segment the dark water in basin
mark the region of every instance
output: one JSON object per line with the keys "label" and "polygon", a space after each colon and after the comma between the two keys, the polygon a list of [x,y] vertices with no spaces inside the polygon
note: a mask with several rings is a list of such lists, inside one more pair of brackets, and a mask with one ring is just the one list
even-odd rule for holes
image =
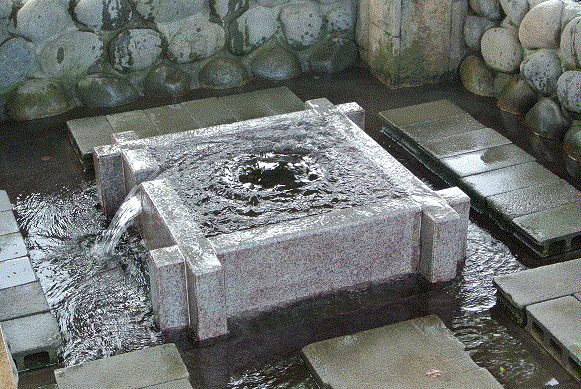
{"label": "dark water in basin", "polygon": [[336,209],[358,206],[386,198],[397,198],[406,193],[393,183],[358,150],[346,142],[344,138],[326,124],[326,118],[317,118],[310,122],[302,121],[269,129],[249,130],[235,134],[204,138],[195,143],[172,144],[171,148],[154,148],[150,150],[161,166],[168,166],[159,177],[170,180],[181,198],[191,207],[206,236],[210,236],[330,211]]}
{"label": "dark water in basin", "polygon": [[337,293],[297,304],[291,307],[254,318],[241,318],[231,322],[232,337],[215,345],[200,349],[193,346],[184,333],[168,340],[155,328],[147,286],[147,272],[144,263],[144,250],[136,233],[125,234],[118,251],[122,266],[114,269],[102,269],[89,255],[90,245],[106,226],[106,221],[96,206],[96,188],[91,186],[83,190],[61,192],[50,195],[33,195],[17,200],[15,207],[20,225],[27,233],[26,242],[30,249],[32,261],[66,341],[60,353],[66,366],[159,344],[164,341],[176,341],[191,375],[193,388],[317,388],[299,354],[300,348],[312,342],[381,326],[423,315],[437,314],[466,346],[469,353],[476,363],[488,369],[506,388],[541,388],[546,387],[579,388],[562,370],[556,371],[552,358],[539,354],[539,349],[525,332],[514,324],[496,308],[492,276],[518,271],[523,268],[505,245],[474,224],[470,224],[468,238],[468,258],[460,276],[452,282],[440,285],[430,285],[417,276],[409,276],[393,282],[364,289]]}

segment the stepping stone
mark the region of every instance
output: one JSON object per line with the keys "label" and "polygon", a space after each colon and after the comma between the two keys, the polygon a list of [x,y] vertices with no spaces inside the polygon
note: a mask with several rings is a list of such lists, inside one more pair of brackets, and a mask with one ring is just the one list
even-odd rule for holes
{"label": "stepping stone", "polygon": [[502,168],[535,161],[535,158],[513,144],[508,144],[500,146],[481,150],[465,154],[458,155],[441,159],[441,162],[459,177],[464,177]]}
{"label": "stepping stone", "polygon": [[12,210],[8,210],[0,212],[0,236],[13,233],[19,233],[19,228],[15,218]]}
{"label": "stepping stone", "polygon": [[67,121],[67,127],[71,136],[71,142],[80,157],[82,163],[86,166],[92,166],[92,156],[93,148],[98,146],[107,145],[112,143],[112,136],[113,130],[105,116],[100,116],[96,117],[84,118]]}
{"label": "stepping stone", "polygon": [[581,381],[581,301],[571,296],[567,296],[536,304],[531,305],[526,308],[527,318],[527,324],[526,328],[560,364],[564,366],[574,377],[577,381]]}
{"label": "stepping stone", "polygon": [[134,110],[136,111],[131,111],[108,115],[106,117],[112,128],[112,132],[115,133],[133,131],[137,134],[139,138],[146,138],[159,135],[159,132],[147,114],[141,110]]}
{"label": "stepping stone", "polygon": [[49,312],[50,308],[39,282],[35,281],[30,283],[20,285],[3,289],[0,289],[0,321],[4,321],[41,313]]}
{"label": "stepping stone", "polygon": [[4,337],[1,326],[0,327],[0,383],[2,389],[17,389],[18,385],[18,373]]}
{"label": "stepping stone", "polygon": [[57,351],[62,343],[62,338],[55,318],[50,312],[34,315],[1,322],[2,330],[9,344],[13,358],[19,371],[57,363]]}
{"label": "stepping stone", "polygon": [[275,115],[275,111],[266,104],[266,103],[251,92],[238,94],[227,96],[217,98],[224,106],[231,110],[237,119],[237,121],[241,121]]}
{"label": "stepping stone", "polygon": [[1,192],[0,190],[0,212],[5,211],[12,210],[13,208],[8,197],[7,192],[2,190]]}
{"label": "stepping stone", "polygon": [[263,101],[272,109],[274,115],[278,115],[293,112],[304,110],[304,102],[297,97],[288,87],[283,86],[283,87],[272,88],[259,90],[252,92],[254,96]]}
{"label": "stepping stone", "polygon": [[59,389],[128,389],[149,387],[163,384],[170,385],[170,382],[187,380],[189,376],[188,372],[174,344],[164,344],[162,345],[92,361],[76,366],[55,370],[55,376]]}
{"label": "stepping stone", "polygon": [[160,135],[186,131],[198,128],[200,127],[182,106],[178,104],[172,105],[158,107],[144,110],[156,127]]}
{"label": "stepping stone", "polygon": [[402,132],[422,146],[440,139],[450,136],[469,132],[485,128],[486,127],[466,113],[462,114],[424,122],[400,126]]}
{"label": "stepping stone", "polygon": [[473,152],[498,146],[511,144],[511,141],[494,130],[489,128],[484,128],[477,130],[463,133],[450,136],[430,142],[424,144],[423,147],[431,154],[438,159],[451,156]]}
{"label": "stepping stone", "polygon": [[392,125],[397,127],[411,124],[421,122],[431,121],[452,116],[466,114],[466,112],[448,100],[438,100],[440,101],[429,102],[411,106],[403,107],[381,112],[379,114],[381,118],[387,121]]}
{"label": "stepping stone", "polygon": [[466,177],[463,178],[464,183],[474,192],[481,197],[486,197],[523,188],[558,182],[559,178],[536,162],[530,162],[523,164],[499,169],[487,172]]}
{"label": "stepping stone", "polygon": [[210,98],[190,101],[181,103],[182,108],[197,122],[200,128],[212,127],[217,125],[234,123],[237,119],[233,112],[226,107],[215,97]]}
{"label": "stepping stone", "polygon": [[28,257],[20,257],[22,258],[12,259],[0,262],[0,290],[36,281],[36,277]]}
{"label": "stepping stone", "polygon": [[524,309],[529,305],[581,292],[581,259],[574,260],[540,267],[511,274],[494,277],[493,282],[499,293],[506,301],[510,305],[508,306],[521,320],[524,324],[525,319],[524,314]]}
{"label": "stepping stone", "polygon": [[[302,349],[302,355],[314,376],[321,387],[337,389],[372,388],[421,388],[425,389],[456,388],[503,388],[487,370],[479,368],[470,358],[462,345],[445,326],[437,316],[432,315],[371,330],[327,340],[309,345]],[[430,372],[437,372],[433,377]]]}
{"label": "stepping stone", "polygon": [[489,206],[494,210],[509,220],[525,215],[568,204],[581,201],[581,192],[563,180],[559,181],[539,186],[529,187],[512,191],[489,197],[486,199]]}
{"label": "stepping stone", "polygon": [[10,259],[13,259],[25,256],[29,253],[25,245],[24,241],[20,232],[12,233],[0,236],[0,262]]}

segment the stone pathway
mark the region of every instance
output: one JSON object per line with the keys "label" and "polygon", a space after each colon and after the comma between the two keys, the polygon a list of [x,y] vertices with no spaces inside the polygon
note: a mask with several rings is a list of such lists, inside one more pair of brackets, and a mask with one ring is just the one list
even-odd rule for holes
{"label": "stone pathway", "polygon": [[540,344],[560,362],[577,380],[581,381],[581,259],[541,267],[494,278],[494,283],[498,291],[498,301],[510,310],[521,324],[526,324],[526,328]]}
{"label": "stone pathway", "polygon": [[57,350],[63,341],[55,318],[52,314],[43,291],[31,265],[27,250],[17,224],[6,191],[0,191],[0,326],[5,340],[18,370],[24,370],[50,364],[55,364],[57,360]]}
{"label": "stone pathway", "polygon": [[219,97],[215,97],[185,102],[178,104],[101,116],[71,120],[67,122],[70,141],[86,169],[92,169],[93,163],[92,155],[94,147],[112,144],[112,134],[134,130],[140,138],[145,138],[184,131],[257,118],[299,111],[304,109],[304,103],[286,87],[277,87],[258,91]]}
{"label": "stone pathway", "polygon": [[498,389],[503,388],[487,370],[477,366],[466,353],[464,345],[456,339],[437,316],[430,315],[354,334],[314,343],[303,348],[302,355],[318,383],[320,387],[338,389],[372,388],[377,389],[399,388],[448,389],[493,388]]}
{"label": "stone pathway", "polygon": [[540,256],[548,256],[581,247],[581,220],[578,216],[581,211],[581,192],[537,163],[534,157],[515,146],[511,141],[492,129],[487,128],[447,99],[380,112],[383,132],[394,139],[452,186],[457,186],[471,197],[472,206],[482,212],[486,212],[502,227],[511,231],[525,244]]}

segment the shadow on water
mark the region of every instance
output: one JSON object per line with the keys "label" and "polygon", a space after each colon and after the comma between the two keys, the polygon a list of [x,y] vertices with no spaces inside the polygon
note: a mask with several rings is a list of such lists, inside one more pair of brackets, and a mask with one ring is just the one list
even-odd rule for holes
{"label": "shadow on water", "polygon": [[116,254],[120,257],[120,266],[108,269],[90,255],[90,248],[108,224],[97,206],[95,186],[88,186],[81,190],[61,192],[49,195],[30,195],[17,201],[15,207],[19,223],[27,233],[26,242],[30,250],[32,261],[63,334],[64,342],[60,352],[64,365],[69,366],[170,341],[176,342],[189,371],[193,388],[317,388],[299,354],[302,347],[313,342],[365,330],[424,315],[437,314],[466,346],[467,350],[476,363],[488,369],[506,388],[537,388],[541,387],[578,388],[577,384],[519,327],[515,325],[495,306],[496,300],[491,277],[524,269],[505,245],[481,228],[471,223],[468,235],[468,256],[462,272],[454,281],[437,285],[430,285],[417,275],[406,276],[390,282],[318,297],[260,315],[230,320],[230,338],[207,347],[198,348],[190,341],[188,333],[162,334],[155,327],[148,292],[148,276],[145,263],[146,253],[137,233],[131,229],[122,238]]}

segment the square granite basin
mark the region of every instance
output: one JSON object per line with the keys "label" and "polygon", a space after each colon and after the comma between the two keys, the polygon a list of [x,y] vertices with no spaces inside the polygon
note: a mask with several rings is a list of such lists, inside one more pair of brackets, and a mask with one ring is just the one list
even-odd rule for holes
{"label": "square granite basin", "polygon": [[324,99],[309,101],[303,111],[138,140],[131,132],[114,135],[115,145],[95,148],[95,168],[102,202],[108,204],[104,209],[114,209],[130,189],[139,185],[143,209],[138,226],[150,254],[149,260],[152,300],[158,324],[163,329],[190,327],[202,342],[228,333],[228,318],[272,309],[307,298],[339,290],[377,283],[405,274],[420,272],[432,282],[447,281],[455,276],[457,265],[464,257],[469,198],[458,190],[432,191],[363,132],[364,113],[356,103],[334,106]]}

